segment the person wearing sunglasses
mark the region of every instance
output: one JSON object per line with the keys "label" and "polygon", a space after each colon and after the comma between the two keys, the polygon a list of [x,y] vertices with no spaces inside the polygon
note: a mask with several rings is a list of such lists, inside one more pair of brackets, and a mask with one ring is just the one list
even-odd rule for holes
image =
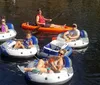
{"label": "person wearing sunglasses", "polygon": [[1,32],[6,33],[4,32],[8,32],[8,26],[6,25],[6,21],[5,16],[2,16],[1,20],[0,29],[1,27]]}
{"label": "person wearing sunglasses", "polygon": [[41,59],[37,62],[36,67],[28,68],[21,66],[20,68],[18,65],[18,68],[23,72],[35,71],[33,70],[37,71],[36,70],[41,72],[44,73],[58,72],[60,72],[64,65],[62,64],[64,64],[63,61],[64,53],[65,55],[66,51],[65,49],[61,49],[60,51],[59,49],[59,53],[58,56],[54,56],[49,58],[50,59],[45,60]]}

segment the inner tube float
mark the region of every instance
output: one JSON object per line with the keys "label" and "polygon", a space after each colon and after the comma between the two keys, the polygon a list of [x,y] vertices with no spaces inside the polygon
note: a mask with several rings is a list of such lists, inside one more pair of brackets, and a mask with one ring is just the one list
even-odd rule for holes
{"label": "inner tube float", "polygon": [[[71,59],[70,58],[65,56],[64,59],[65,63],[63,69],[58,73],[42,73],[38,71],[26,72],[24,73],[27,80],[38,83],[45,84],[51,84],[49,85],[53,84],[51,85],[57,84],[55,85],[63,84],[69,81],[72,77],[74,73],[73,71]],[[38,61],[39,60],[33,60],[35,61],[30,62],[27,67],[30,68],[30,67],[34,67],[35,65]],[[23,72],[22,69],[21,71]]]}
{"label": "inner tube float", "polygon": [[14,48],[15,43],[16,45],[17,39],[15,40],[11,39],[13,40],[9,40],[5,42],[0,46],[3,54],[7,56],[10,55],[8,56],[12,56],[18,58],[28,58],[32,57],[39,51],[39,47],[37,38],[34,36],[32,36],[33,44],[34,46],[31,48],[23,48],[25,49],[21,48],[17,48],[19,49]]}
{"label": "inner tube float", "polygon": [[68,57],[72,54],[72,48],[66,43],[62,42],[58,40],[54,40],[52,41],[43,47],[43,49],[41,49],[38,55],[40,57],[47,57],[56,56],[60,53],[58,53],[60,49],[64,49],[68,51],[68,52],[64,54]]}
{"label": "inner tube float", "polygon": [[62,33],[58,34],[57,39],[58,40],[62,42],[65,42],[71,47],[74,48],[81,48],[85,47],[89,44],[89,40],[87,32],[85,30],[81,30],[80,33],[80,37],[78,39],[70,41],[71,42],[67,42],[65,40],[63,37],[63,34],[65,33]]}
{"label": "inner tube float", "polygon": [[0,42],[1,42],[11,39],[15,37],[17,33],[14,28],[14,25],[11,23],[7,23],[8,28],[8,32],[5,33],[1,32],[0,33]]}

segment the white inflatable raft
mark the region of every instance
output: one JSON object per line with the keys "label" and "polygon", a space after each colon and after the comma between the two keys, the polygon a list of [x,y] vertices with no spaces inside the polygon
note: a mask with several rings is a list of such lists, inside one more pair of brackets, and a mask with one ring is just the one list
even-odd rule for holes
{"label": "white inflatable raft", "polygon": [[16,40],[9,40],[3,43],[1,46],[2,53],[5,55],[8,55],[19,58],[29,58],[34,56],[39,50],[38,42],[36,37],[32,36],[32,38],[34,45],[32,48],[27,48],[21,49],[23,48],[16,49],[12,47],[16,44]]}
{"label": "white inflatable raft", "polygon": [[16,36],[17,32],[16,32],[12,23],[7,23],[8,28],[8,32],[6,33],[4,33],[0,32],[0,42],[1,42],[14,38]]}
{"label": "white inflatable raft", "polygon": [[64,38],[62,37],[63,33],[61,33],[57,36],[57,40],[59,40],[59,41],[68,43],[69,46],[73,48],[79,48],[86,47],[89,43],[88,35],[86,31],[85,30],[81,30],[80,33],[80,38],[76,40],[74,40],[70,42],[66,42]]}
{"label": "white inflatable raft", "polygon": [[[65,63],[65,65],[62,70],[58,73],[42,73],[38,71],[26,72],[24,73],[27,79],[33,82],[41,83],[46,84],[53,84],[51,85],[57,84],[55,85],[63,84],[69,81],[72,77],[74,73],[73,72],[72,63],[70,58],[68,57],[64,57]],[[30,67],[28,68],[33,67],[35,66],[35,65],[38,61],[39,60],[35,60],[31,62],[30,62],[27,67]],[[19,68],[21,72],[22,71],[23,73],[22,69]]]}
{"label": "white inflatable raft", "polygon": [[68,57],[72,54],[72,48],[66,43],[62,42],[58,40],[54,40],[52,41],[43,47],[43,50],[42,48],[38,55],[40,57],[46,57],[57,56],[60,49],[66,49],[68,52],[64,54]]}

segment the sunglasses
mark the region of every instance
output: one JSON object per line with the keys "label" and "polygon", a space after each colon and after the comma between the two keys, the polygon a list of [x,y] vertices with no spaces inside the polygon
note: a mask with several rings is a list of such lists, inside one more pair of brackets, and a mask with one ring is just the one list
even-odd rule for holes
{"label": "sunglasses", "polygon": [[6,21],[1,21],[4,22]]}
{"label": "sunglasses", "polygon": [[65,55],[63,53],[59,53],[59,55]]}

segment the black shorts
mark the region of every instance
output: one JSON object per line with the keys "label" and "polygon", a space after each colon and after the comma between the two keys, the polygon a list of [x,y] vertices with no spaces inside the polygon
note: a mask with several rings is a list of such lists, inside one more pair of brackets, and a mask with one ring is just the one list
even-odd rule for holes
{"label": "black shorts", "polygon": [[45,25],[39,25],[42,27],[50,27],[51,24],[46,23]]}
{"label": "black shorts", "polygon": [[50,27],[51,24],[46,23],[44,26],[45,27]]}

